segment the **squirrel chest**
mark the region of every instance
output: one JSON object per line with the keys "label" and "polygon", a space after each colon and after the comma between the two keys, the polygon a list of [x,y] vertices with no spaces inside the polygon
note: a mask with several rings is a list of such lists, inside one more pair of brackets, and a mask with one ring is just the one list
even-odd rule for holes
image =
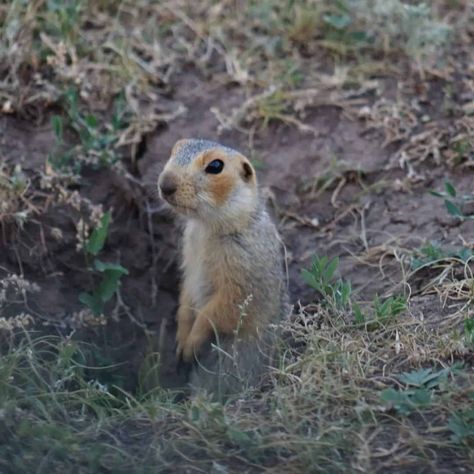
{"label": "squirrel chest", "polygon": [[219,264],[219,260],[224,260],[223,249],[219,247],[218,243],[214,237],[210,235],[203,224],[195,220],[189,220],[186,225],[183,237],[183,258],[182,265],[184,276],[184,284],[191,300],[195,310],[202,308],[212,294],[214,290],[212,282],[212,277]]}

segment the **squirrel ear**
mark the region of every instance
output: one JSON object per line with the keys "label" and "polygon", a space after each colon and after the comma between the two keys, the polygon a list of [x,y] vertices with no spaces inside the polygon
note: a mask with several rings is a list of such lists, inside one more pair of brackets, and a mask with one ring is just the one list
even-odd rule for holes
{"label": "squirrel ear", "polygon": [[242,178],[247,182],[250,180],[254,173],[252,166],[248,163],[249,162],[244,161],[242,167]]}

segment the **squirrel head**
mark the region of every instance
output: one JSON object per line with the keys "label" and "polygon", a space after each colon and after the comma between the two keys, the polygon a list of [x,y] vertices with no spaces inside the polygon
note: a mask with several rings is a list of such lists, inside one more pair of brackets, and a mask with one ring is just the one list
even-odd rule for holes
{"label": "squirrel head", "polygon": [[242,220],[248,219],[257,206],[258,201],[257,190],[257,183],[255,171],[248,159],[237,151],[214,142],[200,139],[184,139],[178,141],[173,148],[170,157],[158,179],[158,188],[161,197],[170,204],[173,209],[184,216],[197,218],[209,224],[224,227],[238,227]]}

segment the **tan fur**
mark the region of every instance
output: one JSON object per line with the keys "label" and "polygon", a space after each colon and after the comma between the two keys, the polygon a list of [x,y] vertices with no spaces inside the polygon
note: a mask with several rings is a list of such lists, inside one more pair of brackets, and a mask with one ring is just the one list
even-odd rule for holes
{"label": "tan fur", "polygon": [[[258,365],[258,341],[270,322],[279,318],[284,310],[286,291],[283,275],[282,257],[278,234],[259,197],[254,169],[249,179],[244,179],[243,163],[249,163],[245,157],[236,153],[228,156],[222,148],[212,149],[198,154],[188,163],[183,164],[173,155],[183,148],[183,140],[173,147],[172,155],[161,175],[167,174],[177,180],[176,194],[166,199],[186,219],[183,240],[183,257],[182,261],[183,277],[177,320],[177,355],[189,362],[204,352],[204,358],[212,365],[216,365],[215,358],[209,354],[209,342],[215,339],[227,341],[225,350],[229,352],[238,331],[238,338],[245,343],[245,355],[238,357],[247,364]],[[204,170],[208,163],[217,158],[224,162],[224,169],[219,175],[206,174]],[[242,361],[238,370],[245,372]],[[205,378],[201,372],[196,381]],[[256,355],[251,356],[251,347]],[[254,371],[254,366],[246,371]]]}
{"label": "tan fur", "polygon": [[234,176],[220,176],[215,178],[209,187],[209,191],[217,205],[223,205],[227,200],[234,186],[236,180]]}

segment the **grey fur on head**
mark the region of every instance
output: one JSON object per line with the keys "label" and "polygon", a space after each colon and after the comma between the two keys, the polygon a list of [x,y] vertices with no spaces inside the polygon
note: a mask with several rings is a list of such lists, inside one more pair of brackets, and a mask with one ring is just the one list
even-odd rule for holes
{"label": "grey fur on head", "polygon": [[173,158],[178,165],[184,166],[188,164],[198,156],[202,152],[215,149],[222,150],[227,156],[238,155],[239,153],[233,149],[215,142],[203,139],[187,139],[179,142],[179,145],[174,153]]}

